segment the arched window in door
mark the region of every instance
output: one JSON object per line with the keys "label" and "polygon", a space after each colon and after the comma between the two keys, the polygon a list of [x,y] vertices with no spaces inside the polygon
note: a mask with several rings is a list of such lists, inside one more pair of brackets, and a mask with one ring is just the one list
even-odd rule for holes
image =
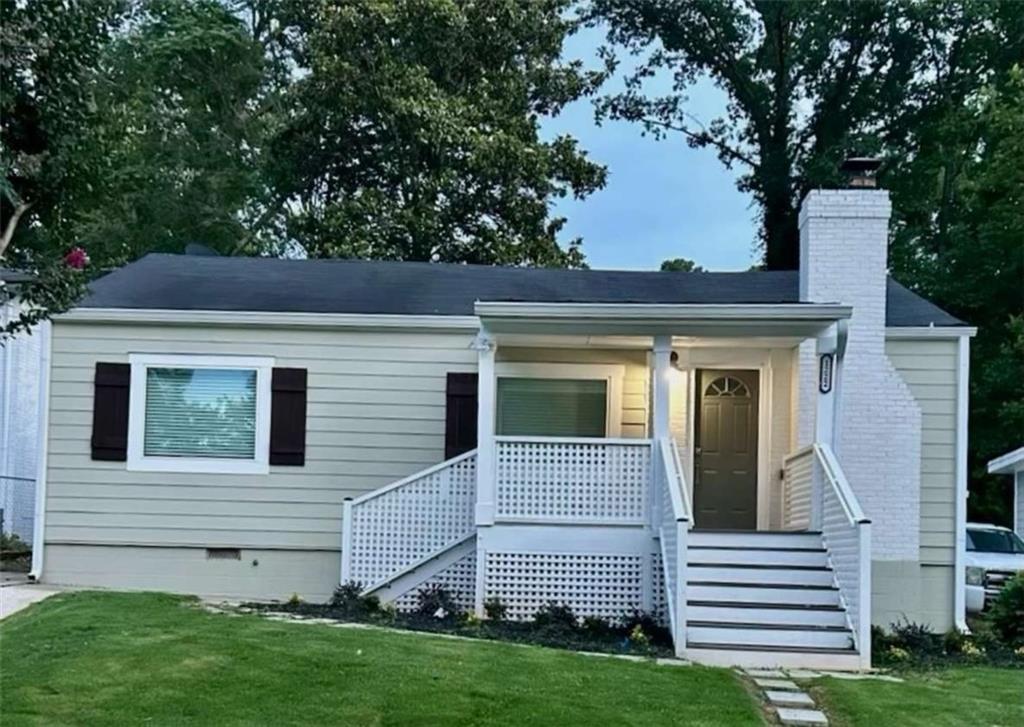
{"label": "arched window in door", "polygon": [[751,394],[746,384],[740,380],[731,376],[722,376],[711,382],[706,388],[704,392],[704,397],[739,398],[750,398]]}

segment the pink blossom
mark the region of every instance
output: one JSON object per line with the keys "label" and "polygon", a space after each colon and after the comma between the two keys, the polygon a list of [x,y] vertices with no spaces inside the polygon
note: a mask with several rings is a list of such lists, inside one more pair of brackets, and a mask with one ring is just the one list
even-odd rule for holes
{"label": "pink blossom", "polygon": [[89,257],[86,251],[80,247],[74,247],[65,255],[64,260],[69,267],[80,270],[90,263]]}

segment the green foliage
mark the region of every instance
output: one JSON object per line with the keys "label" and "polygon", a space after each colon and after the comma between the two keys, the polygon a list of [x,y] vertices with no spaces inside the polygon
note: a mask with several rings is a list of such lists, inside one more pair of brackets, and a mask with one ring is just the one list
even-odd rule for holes
{"label": "green foliage", "polygon": [[452,591],[443,585],[435,583],[418,590],[416,597],[417,604],[416,612],[420,617],[450,621],[458,621],[463,615],[463,611]]}
{"label": "green foliage", "polygon": [[508,612],[508,608],[498,597],[493,597],[485,600],[484,605],[484,611],[487,619],[493,622],[500,622],[506,619]]}
{"label": "green foliage", "polygon": [[363,587],[359,582],[351,581],[337,586],[329,604],[332,610],[342,617],[359,620],[370,619],[378,615],[382,609],[379,600],[376,596],[362,596]]}
{"label": "green foliage", "polygon": [[993,602],[989,610],[986,614],[986,619],[1005,644],[1012,648],[1024,647],[1024,574],[1020,574],[1005,584],[997,599]]}
{"label": "green foliage", "polygon": [[533,622],[537,627],[554,630],[565,630],[570,631],[576,629],[579,624],[579,619],[573,611],[570,606],[552,601],[540,607],[533,617]]}
{"label": "green foliage", "polygon": [[872,661],[875,666],[913,667],[941,667],[963,663],[987,663],[998,665],[1024,667],[1024,652],[1016,652],[1014,642],[1005,639],[985,621],[975,624],[971,633],[962,632],[954,628],[944,634],[938,634],[930,626],[903,620],[891,625],[888,631],[876,626],[872,626]]}
{"label": "green foliage", "polygon": [[704,268],[698,265],[692,260],[685,258],[666,259],[660,264],[660,271],[685,272],[704,272]]}
{"label": "green foliage", "polygon": [[12,533],[0,533],[0,553],[7,554],[22,554],[31,552],[31,547],[20,539],[19,535]]}
{"label": "green foliage", "polygon": [[456,4],[449,0],[350,2],[337,0],[312,6],[298,2],[295,14],[282,16],[291,40],[290,50],[303,75],[285,93],[286,118],[271,143],[272,187],[289,202],[285,217],[288,233],[312,256],[455,261],[502,264],[583,265],[577,239],[563,251],[554,240],[564,220],[548,218],[550,201],[568,194],[583,197],[604,184],[604,169],[588,160],[572,138],[563,136],[546,143],[539,138],[538,117],[557,113],[567,103],[592,90],[600,76],[583,72],[579,64],[560,61],[563,39],[574,27],[566,17],[567,0],[469,2]]}

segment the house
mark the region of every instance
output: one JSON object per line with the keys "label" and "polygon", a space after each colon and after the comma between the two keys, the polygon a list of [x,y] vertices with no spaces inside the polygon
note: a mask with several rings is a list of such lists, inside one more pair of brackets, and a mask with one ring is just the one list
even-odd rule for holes
{"label": "house", "polygon": [[[43,357],[50,324],[42,322],[29,333],[22,333],[10,340],[0,342],[0,532],[16,535],[26,543],[31,543],[34,536],[36,479],[41,468],[39,460],[39,443],[43,437],[40,427],[42,416],[40,391],[46,362]],[[21,310],[17,295],[18,286],[32,278],[22,273],[0,268],[0,287],[5,289],[6,295],[0,297],[0,330],[19,315]]]}
{"label": "house", "polygon": [[1013,513],[1012,528],[1024,538],[1024,447],[1022,447],[989,461],[987,470],[991,474],[1001,474],[1010,475],[1013,479],[1012,485],[1013,489]]}
{"label": "house", "polygon": [[943,629],[962,623],[968,345],[973,329],[886,277],[889,194],[861,187],[810,192],[799,216],[802,268],[797,272],[683,273],[509,268],[398,262],[312,261],[150,255],[99,280],[79,306],[53,322],[44,518],[37,531],[35,577],[55,583],[182,592],[236,598],[325,600],[340,579],[404,607],[426,583],[446,583],[471,608],[497,597],[520,619],[550,600],[569,604],[577,613],[617,617],[633,607],[656,612],[670,625],[678,654],[708,663],[865,667],[870,659],[870,626],[905,618]]}

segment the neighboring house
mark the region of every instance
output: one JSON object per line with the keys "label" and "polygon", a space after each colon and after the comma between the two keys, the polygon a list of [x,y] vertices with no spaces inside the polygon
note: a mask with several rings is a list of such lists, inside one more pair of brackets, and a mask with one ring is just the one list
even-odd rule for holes
{"label": "neighboring house", "polygon": [[1003,474],[1012,476],[1013,498],[1013,513],[1012,526],[1016,533],[1024,537],[1024,446],[992,460],[988,464],[988,471],[992,474]]}
{"label": "neighboring house", "polygon": [[327,600],[339,580],[355,580],[384,599],[407,606],[424,583],[446,583],[472,608],[498,597],[519,618],[550,601],[569,603],[577,613],[616,617],[635,607],[657,612],[671,627],[679,654],[709,663],[796,664],[858,668],[870,663],[869,623],[889,624],[903,617],[943,630],[963,621],[963,554],[968,342],[974,330],[886,277],[889,194],[872,188],[811,192],[802,205],[800,272],[684,273],[530,269],[415,263],[249,259],[151,255],[97,281],[81,305],[53,322],[45,512],[35,575],[53,583],[172,591],[238,598]]}
{"label": "neighboring house", "polygon": [[[22,333],[7,342],[0,341],[0,516],[3,533],[16,534],[25,542],[32,543],[34,533],[36,480],[40,470],[39,443],[43,437],[40,427],[42,416],[40,389],[43,379],[45,364],[43,357],[49,325],[42,324],[29,333]],[[20,313],[15,296],[5,304],[0,304],[0,329]],[[14,287],[28,279],[23,274],[0,268],[0,285]]]}

